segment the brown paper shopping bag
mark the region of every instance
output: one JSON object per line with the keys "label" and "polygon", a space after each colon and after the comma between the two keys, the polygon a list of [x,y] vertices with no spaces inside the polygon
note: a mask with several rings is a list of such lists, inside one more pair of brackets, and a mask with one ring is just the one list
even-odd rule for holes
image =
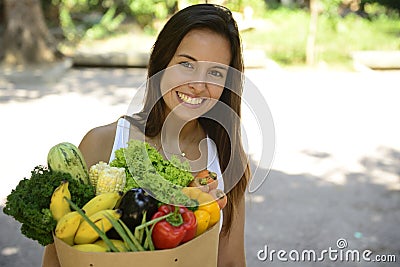
{"label": "brown paper shopping bag", "polygon": [[217,262],[219,235],[219,222],[210,229],[201,235],[188,242],[172,249],[138,252],[111,252],[105,253],[87,252],[83,252],[76,250],[59,239],[54,237],[56,249],[61,267],[110,267],[114,266],[123,267],[138,267],[142,266],[157,267],[169,267],[173,266],[192,267],[212,267],[217,266]]}

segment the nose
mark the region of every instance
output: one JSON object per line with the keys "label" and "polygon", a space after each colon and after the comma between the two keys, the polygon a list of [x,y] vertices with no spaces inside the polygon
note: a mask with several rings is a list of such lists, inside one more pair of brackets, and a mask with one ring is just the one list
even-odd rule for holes
{"label": "nose", "polygon": [[199,94],[207,88],[207,70],[206,66],[202,66],[205,64],[199,64],[195,71],[193,73],[191,79],[191,81],[189,81],[189,87],[191,91],[195,94]]}
{"label": "nose", "polygon": [[192,82],[188,84],[189,87],[192,92],[196,95],[200,94],[202,91],[206,90],[207,85],[206,84],[205,82],[201,82],[195,81],[197,82]]}

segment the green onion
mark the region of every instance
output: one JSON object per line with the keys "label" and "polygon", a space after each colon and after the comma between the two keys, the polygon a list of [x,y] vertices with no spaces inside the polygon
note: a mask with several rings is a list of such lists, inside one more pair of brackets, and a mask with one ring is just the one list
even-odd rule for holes
{"label": "green onion", "polygon": [[[141,243],[143,242],[144,232],[144,228],[143,230],[139,230],[140,235],[140,239],[139,239]],[[147,212],[145,210],[143,213],[142,224],[146,223],[146,216]]]}
{"label": "green onion", "polygon": [[141,234],[142,230],[141,232],[140,230],[135,228],[134,235],[134,236],[141,244]]}
{"label": "green onion", "polygon": [[149,249],[151,251],[155,250],[154,243],[153,245],[152,238],[152,232],[155,225],[154,223],[149,231],[148,227],[145,228],[146,232],[146,238],[145,243]]}
{"label": "green onion", "polygon": [[135,230],[137,229],[140,230],[157,223],[158,222],[159,222],[173,215],[173,213],[169,213],[169,214],[159,217],[147,222],[136,227]]}
{"label": "green onion", "polygon": [[108,215],[106,215],[107,218],[113,226],[114,228],[124,241],[128,246],[131,251],[138,251],[138,249],[131,240],[123,228],[118,222],[116,219]]}
{"label": "green onion", "polygon": [[119,220],[119,222],[125,230],[131,240],[135,245],[139,251],[144,251],[144,248],[143,247],[137,239],[132,233],[130,230],[122,220]]}

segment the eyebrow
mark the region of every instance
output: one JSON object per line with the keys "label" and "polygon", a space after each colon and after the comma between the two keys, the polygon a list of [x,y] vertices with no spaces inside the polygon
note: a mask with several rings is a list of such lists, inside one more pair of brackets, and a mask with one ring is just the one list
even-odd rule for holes
{"label": "eyebrow", "polygon": [[[185,54],[178,54],[179,57],[185,57],[193,61],[198,61],[197,59],[189,55]],[[216,68],[220,69],[228,71],[226,70],[229,70],[225,67],[219,65],[216,65],[212,67],[215,68]]]}
{"label": "eyebrow", "polygon": [[199,61],[197,59],[189,55],[185,54],[178,54],[178,56],[183,57],[185,57],[193,61]]}

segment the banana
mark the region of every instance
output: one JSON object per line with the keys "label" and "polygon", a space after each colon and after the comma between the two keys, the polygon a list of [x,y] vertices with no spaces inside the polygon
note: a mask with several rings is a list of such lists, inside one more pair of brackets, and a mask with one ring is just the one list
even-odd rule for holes
{"label": "banana", "polygon": [[79,226],[81,222],[82,217],[77,211],[73,211],[68,213],[61,218],[58,222],[56,226],[55,233],[56,237],[57,237],[62,240],[69,245],[73,246],[74,242],[74,238]]}
{"label": "banana", "polygon": [[109,193],[104,193],[96,196],[86,203],[82,208],[86,213],[86,215],[90,217],[92,215],[102,210],[113,209],[118,201],[122,196],[122,193],[118,192],[107,192]]}
{"label": "banana", "polygon": [[[116,219],[119,219],[121,216],[121,210],[113,210],[107,209],[109,210],[102,210],[90,216],[89,219],[94,222],[97,227],[105,233],[112,228],[111,222],[107,219],[106,215],[110,215]],[[76,233],[74,240],[74,244],[87,244],[95,242],[99,238],[99,234],[91,227],[87,221],[82,221]]]}
{"label": "banana", "polygon": [[[110,239],[110,240],[119,251],[120,252],[125,252],[129,251],[127,247],[125,245],[124,241],[116,239]],[[102,246],[107,249],[109,249],[107,245],[104,241],[104,240],[101,239],[97,241],[94,244]]]}
{"label": "banana", "polygon": [[108,250],[109,249],[102,246],[95,244],[79,244],[72,246],[72,247],[78,250],[85,252],[107,252]]}
{"label": "banana", "polygon": [[50,206],[50,210],[54,219],[58,222],[63,216],[71,211],[69,203],[63,198],[65,197],[71,200],[71,195],[69,190],[68,188],[69,182],[67,181],[63,181],[60,186],[57,187],[54,191],[51,198]]}

